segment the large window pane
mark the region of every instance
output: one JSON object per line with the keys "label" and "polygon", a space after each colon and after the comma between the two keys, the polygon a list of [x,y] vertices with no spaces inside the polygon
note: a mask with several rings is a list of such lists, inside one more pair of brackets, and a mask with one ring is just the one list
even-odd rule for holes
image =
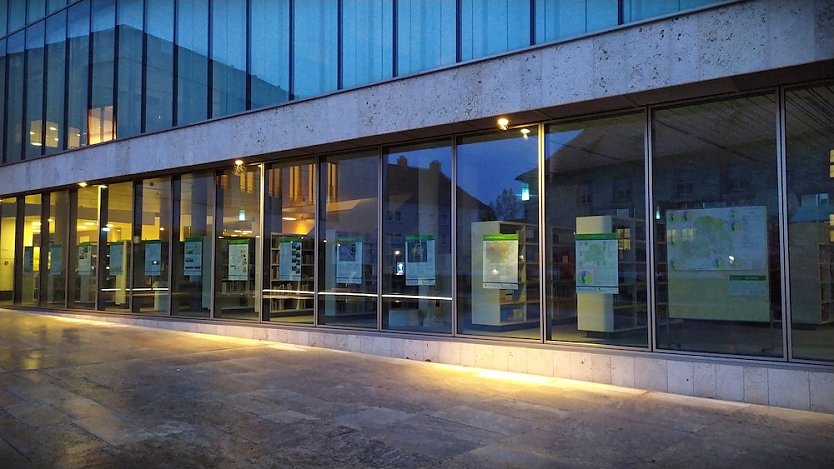
{"label": "large window pane", "polygon": [[23,231],[18,233],[21,238],[18,243],[22,246],[22,274],[20,304],[29,306],[38,305],[40,296],[39,285],[41,234],[42,195],[37,194],[24,197]]}
{"label": "large window pane", "polygon": [[377,214],[379,158],[376,153],[363,153],[354,155],[331,156],[324,159],[320,167],[320,195],[321,205],[319,255],[319,286],[318,311],[320,324],[369,328],[377,328],[377,235]]}
{"label": "large window pane", "polygon": [[167,315],[169,302],[168,276],[169,272],[168,250],[171,231],[171,185],[169,177],[142,180],[141,193],[135,194],[138,200],[137,207],[141,209],[138,219],[140,224],[137,230],[140,242],[133,246],[133,268],[132,311],[138,313]]}
{"label": "large window pane", "polygon": [[397,75],[404,75],[456,62],[456,0],[399,0],[397,4]]}
{"label": "large window pane", "polygon": [[[36,21],[44,16],[45,12],[45,0],[25,0],[27,4],[27,22],[32,22]],[[19,0],[21,4],[24,2]]]}
{"label": "large window pane", "polygon": [[536,30],[536,43],[548,42],[616,26],[618,22],[618,0],[536,0],[535,8]]}
{"label": "large window pane", "polygon": [[146,64],[145,68],[146,78],[146,112],[145,131],[150,132],[165,129],[173,126],[174,76],[174,0],[156,0],[151,3],[146,3],[147,22],[146,27],[147,39]]}
{"label": "large window pane", "polygon": [[387,329],[445,333],[452,332],[452,285],[455,278],[452,271],[451,212],[451,140],[386,149],[383,179],[383,327]]}
{"label": "large window pane", "polygon": [[206,172],[184,175],[179,182],[179,209],[178,236],[174,244],[173,257],[173,282],[172,289],[173,303],[172,314],[180,316],[205,317],[209,316],[212,301],[211,268],[214,215],[213,195],[215,182],[213,173]]}
{"label": "large window pane", "polygon": [[548,127],[545,145],[546,167],[546,270],[547,316],[549,320],[549,339],[554,340],[641,346],[648,346],[647,283],[644,166],[644,134],[645,118],[642,113],[553,125]]}
{"label": "large window pane", "polygon": [[623,0],[623,18],[625,23],[642,20],[669,14],[684,10],[711,4],[717,3],[721,0]]}
{"label": "large window pane", "polygon": [[208,0],[181,0],[177,2],[177,38],[178,54],[177,77],[177,124],[181,125],[206,119],[208,110]]}
{"label": "large window pane", "polygon": [[26,2],[19,0],[8,0],[8,31],[11,32],[21,28],[25,25],[26,19]]}
{"label": "large window pane", "polygon": [[118,137],[126,137],[139,134],[141,129],[142,77],[143,69],[142,65],[143,43],[143,0],[119,0],[118,19],[119,38],[118,47],[118,56],[117,131]]}
{"label": "large window pane", "polygon": [[56,11],[66,5],[66,0],[47,0],[47,13],[50,13]]}
{"label": "large window pane", "polygon": [[27,134],[25,138],[25,153],[26,159],[43,155],[44,131],[43,101],[44,93],[44,45],[45,23],[41,22],[26,28],[26,114],[25,121]]}
{"label": "large window pane", "polygon": [[761,95],[667,108],[655,112],[653,124],[653,180],[656,244],[657,346],[666,349],[747,355],[782,356],[781,300],[776,170],[776,112],[775,95]]}
{"label": "large window pane", "polygon": [[393,0],[344,0],[342,7],[342,55],[343,87],[351,87],[388,78],[393,75]]}
{"label": "large window pane", "polygon": [[327,0],[294,1],[293,54],[294,59],[293,94],[295,98],[302,98],[337,89],[337,87],[338,3]]}
{"label": "large window pane", "polygon": [[87,145],[88,141],[87,130],[88,82],[90,70],[89,51],[90,40],[89,36],[90,10],[89,1],[84,1],[72,6],[68,10],[68,31],[69,53],[68,64],[69,68],[67,90],[67,114],[68,118],[66,134],[67,148],[71,149]]}
{"label": "large window pane", "polygon": [[13,197],[0,199],[0,305],[10,305],[13,301],[13,286],[15,262],[17,199]]}
{"label": "large window pane", "polygon": [[8,31],[7,27],[8,13],[8,6],[9,0],[0,0],[0,36],[5,36]]}
{"label": "large window pane", "polygon": [[[211,50],[212,68],[212,118],[240,112],[246,110],[246,22],[246,2],[239,0],[213,0],[212,5],[212,46]],[[255,40],[262,41],[261,37]]]}
{"label": "large window pane", "polygon": [[834,119],[834,85],[825,86],[786,92],[787,191],[792,333],[793,355],[796,358],[834,361],[834,204]]}
{"label": "large window pane", "polygon": [[133,182],[114,184],[101,190],[107,194],[107,209],[105,213],[105,226],[101,228],[105,233],[106,241],[104,262],[103,283],[101,287],[101,302],[103,309],[114,311],[128,311],[129,305],[129,291],[131,283],[130,267],[132,262],[133,188]]}
{"label": "large window pane", "polygon": [[114,98],[114,90],[115,70],[114,66],[115,42],[115,3],[109,0],[92,0],[92,46],[93,50],[92,63],[92,85],[91,106],[88,112],[89,144],[94,144],[109,141],[115,139]]}
{"label": "large window pane", "polygon": [[268,283],[264,289],[264,298],[267,312],[266,320],[293,323],[313,323],[314,285],[314,257],[315,239],[316,165],[310,162],[289,163],[278,163],[272,166],[267,175],[265,208],[268,249]]}
{"label": "large window pane", "polygon": [[71,230],[74,230],[71,248],[68,254],[69,287],[70,291],[68,295],[70,308],[95,309],[98,276],[99,206],[99,187],[85,187],[78,189],[72,213],[76,219],[71,220]]}
{"label": "large window pane", "polygon": [[8,40],[7,63],[8,67],[6,99],[6,126],[5,163],[20,161],[22,156],[22,150],[24,122],[23,117],[24,82],[24,38],[24,31],[11,36]]}
{"label": "large window pane", "polygon": [[538,234],[538,143],[537,126],[526,128],[460,138],[457,149],[457,231],[458,331],[464,334],[540,339],[540,316]]}
{"label": "large window pane", "polygon": [[45,154],[53,153],[61,150],[65,147],[64,116],[65,96],[64,92],[66,63],[66,17],[66,10],[49,17],[46,24],[46,66],[47,70],[46,97],[46,117],[44,143]]}
{"label": "large window pane", "polygon": [[243,166],[239,169],[225,171],[217,176],[217,191],[218,221],[216,247],[215,284],[215,316],[224,318],[256,320],[260,318],[261,305],[258,300],[262,277],[255,272],[262,272],[259,238],[260,234],[260,170],[258,166]]}
{"label": "large window pane", "polygon": [[69,209],[69,196],[67,190],[50,193],[49,202],[48,234],[44,247],[45,255],[47,255],[46,305],[61,308],[65,306],[66,299],[67,249],[67,236],[70,230]]}
{"label": "large window pane", "polygon": [[289,22],[289,0],[250,0],[250,40],[251,107],[254,109],[284,102],[289,99]]}
{"label": "large window pane", "polygon": [[531,13],[529,0],[461,0],[461,60],[466,60],[480,57],[525,47],[530,45],[530,31]]}

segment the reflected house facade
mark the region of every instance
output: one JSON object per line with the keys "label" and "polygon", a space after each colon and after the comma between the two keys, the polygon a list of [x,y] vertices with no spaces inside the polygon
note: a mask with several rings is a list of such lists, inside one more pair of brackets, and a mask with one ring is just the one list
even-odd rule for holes
{"label": "reflected house facade", "polygon": [[463,0],[164,0],[0,1],[0,307],[45,309],[155,326],[233,334],[391,356],[595,381],[676,393],[834,412],[834,139],[834,8],[826,1]]}

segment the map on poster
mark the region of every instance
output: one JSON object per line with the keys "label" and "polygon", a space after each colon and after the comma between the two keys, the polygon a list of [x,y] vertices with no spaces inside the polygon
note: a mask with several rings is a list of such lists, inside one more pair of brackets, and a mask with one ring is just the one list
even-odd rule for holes
{"label": "map on poster", "polygon": [[666,215],[668,266],[671,271],[714,270],[731,271],[765,271],[767,263],[767,250],[766,207],[760,206],[719,208],[686,210],[669,210]]}
{"label": "map on poster", "polygon": [[228,252],[228,280],[233,281],[245,281],[249,279],[249,240],[245,239],[234,239],[229,241]]}
{"label": "map on poster", "polygon": [[433,236],[429,235],[406,236],[406,247],[405,284],[408,286],[434,286],[436,281],[435,264],[435,241]]}
{"label": "map on poster", "polygon": [[483,238],[483,289],[508,289],[515,290],[519,288],[518,264],[519,258],[519,249],[518,234],[485,234]]}
{"label": "map on poster", "polygon": [[183,274],[187,276],[202,276],[202,239],[197,237],[198,238],[186,238],[184,245],[184,251]]}
{"label": "map on poster", "polygon": [[145,265],[144,267],[146,276],[161,276],[161,251],[162,253],[161,246],[162,246],[160,241],[147,241],[145,244]]}
{"label": "map on poster", "polygon": [[615,294],[619,293],[618,270],[618,246],[616,233],[598,233],[594,234],[576,234],[576,292],[606,293]]}
{"label": "map on poster", "polygon": [[60,276],[62,273],[62,245],[58,244],[51,244],[49,248],[49,276]]}
{"label": "map on poster", "polygon": [[361,284],[363,279],[363,274],[362,269],[363,263],[362,240],[358,237],[342,237],[337,239],[336,246],[336,283],[347,284]]}
{"label": "map on poster", "polygon": [[109,275],[114,276],[123,274],[124,246],[120,243],[109,244]]}
{"label": "map on poster", "polygon": [[279,241],[280,254],[279,263],[279,280],[284,281],[301,281],[301,275],[302,246],[300,237],[281,237]]}

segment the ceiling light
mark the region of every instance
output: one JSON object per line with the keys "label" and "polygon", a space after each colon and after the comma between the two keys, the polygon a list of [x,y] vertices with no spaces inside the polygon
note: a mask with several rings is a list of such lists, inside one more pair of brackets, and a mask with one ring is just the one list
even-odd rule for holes
{"label": "ceiling light", "polygon": [[240,159],[238,159],[233,163],[237,166],[242,166],[244,163],[244,161]]}
{"label": "ceiling light", "polygon": [[78,183],[79,187],[83,187],[81,188],[87,187],[88,183],[83,181]]}
{"label": "ceiling light", "polygon": [[287,216],[283,217],[282,216],[282,220],[291,221],[296,221],[297,219],[298,218]]}
{"label": "ceiling light", "polygon": [[527,128],[522,128],[520,131],[525,139],[527,139],[531,131]]}
{"label": "ceiling light", "polygon": [[501,130],[507,130],[509,125],[509,121],[507,118],[503,117],[498,119],[497,123],[498,125]]}

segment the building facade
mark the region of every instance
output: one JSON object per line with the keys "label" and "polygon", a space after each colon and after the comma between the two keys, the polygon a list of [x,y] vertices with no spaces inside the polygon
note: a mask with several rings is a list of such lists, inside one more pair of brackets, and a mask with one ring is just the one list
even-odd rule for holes
{"label": "building facade", "polygon": [[16,1],[0,1],[2,119],[0,189],[0,306],[92,314],[106,320],[268,339],[402,357],[587,380],[685,394],[834,412],[834,189],[834,3],[824,0],[675,1],[605,0],[367,0],[152,0]]}

